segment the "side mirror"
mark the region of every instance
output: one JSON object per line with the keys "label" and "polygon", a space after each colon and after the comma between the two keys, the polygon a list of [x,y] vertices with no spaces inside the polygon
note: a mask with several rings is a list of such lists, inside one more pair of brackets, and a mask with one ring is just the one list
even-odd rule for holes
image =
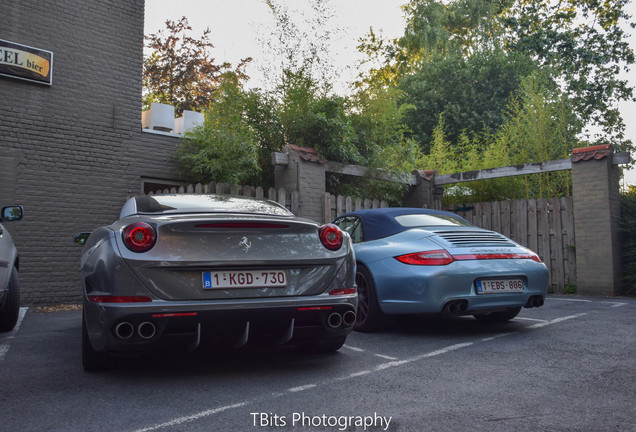
{"label": "side mirror", "polygon": [[2,212],[0,217],[0,221],[7,222],[14,221],[22,219],[23,215],[23,208],[20,206],[10,206],[2,208]]}
{"label": "side mirror", "polygon": [[81,233],[75,234],[73,238],[76,246],[83,247],[85,244],[91,233],[89,232],[83,232]]}

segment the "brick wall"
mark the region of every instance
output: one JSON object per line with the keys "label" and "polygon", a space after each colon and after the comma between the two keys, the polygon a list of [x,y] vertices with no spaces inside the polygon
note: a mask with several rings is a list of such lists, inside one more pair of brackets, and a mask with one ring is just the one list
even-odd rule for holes
{"label": "brick wall", "polygon": [[81,250],[72,244],[72,234],[113,222],[129,194],[139,194],[142,177],[174,179],[177,175],[169,159],[178,141],[172,137],[143,133],[141,129],[141,84],[143,45],[144,0],[119,1],[97,0],[31,0],[27,1],[7,0],[1,6],[0,39],[53,51],[53,85],[46,86],[0,76],[0,135],[2,139],[0,150],[0,205],[19,204],[24,206],[25,216],[21,222],[7,224],[21,255],[21,276],[22,302],[27,305],[76,302],[80,299],[79,264]]}

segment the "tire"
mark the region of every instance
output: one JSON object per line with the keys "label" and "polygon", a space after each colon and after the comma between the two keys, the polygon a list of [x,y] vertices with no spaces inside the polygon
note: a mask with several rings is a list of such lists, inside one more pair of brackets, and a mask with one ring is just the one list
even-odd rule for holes
{"label": "tire", "polygon": [[358,264],[356,274],[356,281],[358,292],[358,305],[356,321],[354,329],[361,332],[372,332],[381,330],[385,322],[385,316],[381,310],[378,303],[377,295],[373,279],[366,267]]}
{"label": "tire", "polygon": [[84,313],[82,315],[82,365],[85,371],[90,372],[96,372],[106,370],[111,368],[111,360],[108,354],[95,351],[92,347],[88,336]]}
{"label": "tire", "polygon": [[8,290],[4,305],[0,309],[0,332],[4,332],[12,330],[16,324],[19,316],[20,302],[19,279],[17,269],[13,266],[11,273],[8,286]]}
{"label": "tire", "polygon": [[346,340],[346,336],[341,336],[341,337],[326,339],[320,339],[313,341],[306,342],[298,346],[300,351],[309,354],[316,354],[333,353],[339,350],[344,344]]}
{"label": "tire", "polygon": [[506,322],[516,317],[520,312],[522,308],[518,307],[505,311],[499,312],[495,312],[488,314],[480,314],[473,315],[476,319],[483,322],[496,323]]}

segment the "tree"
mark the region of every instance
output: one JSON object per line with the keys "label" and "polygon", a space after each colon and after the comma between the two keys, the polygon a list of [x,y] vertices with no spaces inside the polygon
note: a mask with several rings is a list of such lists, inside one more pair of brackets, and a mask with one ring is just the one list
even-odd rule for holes
{"label": "tree", "polygon": [[[577,137],[581,131],[581,125],[571,108],[567,96],[539,75],[533,75],[523,80],[520,94],[511,100],[507,108],[505,122],[495,131],[484,131],[478,134],[461,134],[456,143],[450,142],[445,135],[445,119],[442,115],[433,133],[431,149],[426,158],[426,166],[435,168],[442,174],[566,158],[579,142]],[[558,172],[464,183],[447,188],[446,198],[448,202],[467,202],[549,197],[570,195],[571,179],[568,172]]]}
{"label": "tree", "polygon": [[406,114],[406,123],[426,153],[432,140],[432,134],[440,114],[444,117],[447,139],[456,143],[461,133],[479,133],[485,129],[492,132],[496,130],[505,122],[506,114],[505,109],[511,98],[518,94],[523,79],[538,69],[529,57],[496,49],[483,49],[475,52],[468,57],[457,53],[434,57],[416,73],[404,77],[399,83],[399,88],[404,92],[402,102],[411,105],[415,108]]}
{"label": "tree", "polygon": [[[632,88],[617,76],[622,66],[626,68],[635,62],[634,54],[627,42],[622,26],[628,19],[625,9],[628,0],[565,0],[561,1],[543,0],[454,0],[446,2],[435,0],[411,0],[404,7],[407,23],[403,36],[387,43],[372,33],[362,41],[359,48],[375,61],[382,59],[381,66],[372,70],[361,80],[361,85],[396,85],[410,75],[420,74],[440,61],[451,61],[458,56],[466,61],[477,53],[504,51],[515,58],[527,57],[552,76],[554,82],[561,84],[578,118],[586,126],[601,126],[604,135],[597,140],[612,143],[623,151],[632,149],[631,143],[624,140],[624,123],[617,109],[618,101],[633,99]],[[462,131],[457,129],[453,133],[458,136]]]}
{"label": "tree", "polygon": [[312,81],[322,93],[326,94],[330,92],[335,75],[330,48],[332,38],[341,31],[330,22],[334,13],[330,4],[331,0],[309,0],[311,14],[307,16],[296,11],[290,10],[286,3],[273,0],[264,0],[274,18],[275,28],[273,32],[269,31],[267,37],[261,37],[260,41],[264,50],[269,51],[269,57],[279,60],[277,64],[273,63],[263,67],[266,79],[275,84],[275,88],[283,97],[289,86],[294,86],[297,77],[301,76]]}
{"label": "tree", "polygon": [[562,82],[576,113],[585,124],[600,126],[603,133],[602,141],[610,142],[625,150],[631,148],[630,143],[624,141],[624,123],[616,104],[623,100],[634,100],[632,88],[628,82],[618,77],[621,67],[627,68],[635,62],[635,56],[627,41],[622,25],[630,18],[624,9],[630,0],[564,0],[556,2],[548,0],[523,0],[516,2],[503,17],[508,33],[507,43],[510,50],[529,54],[543,67],[548,67],[557,79]]}
{"label": "tree", "polygon": [[222,77],[216,93],[216,100],[205,113],[205,123],[185,135],[177,152],[177,157],[184,177],[200,182],[208,182],[213,181],[240,184],[247,184],[258,178],[260,168],[258,162],[259,158],[257,134],[249,123],[245,114],[248,100],[240,85],[238,76],[228,71]]}
{"label": "tree", "polygon": [[[192,30],[186,17],[182,17],[178,22],[166,21],[166,35],[162,29],[157,33],[146,36],[148,42],[147,47],[153,50],[151,54],[144,59],[143,83],[144,91],[144,107],[148,108],[151,102],[158,102],[174,105],[176,114],[180,114],[185,110],[203,111],[214,99],[215,90],[223,73],[231,70],[231,63],[215,64],[208,51],[214,47],[209,39],[210,29],[206,27],[200,39],[193,38],[189,34]],[[244,78],[243,67],[252,58],[245,58],[234,71],[237,76]]]}

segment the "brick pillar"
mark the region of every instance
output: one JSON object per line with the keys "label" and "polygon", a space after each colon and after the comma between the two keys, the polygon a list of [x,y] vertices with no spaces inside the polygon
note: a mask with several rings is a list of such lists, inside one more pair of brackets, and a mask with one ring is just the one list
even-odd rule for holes
{"label": "brick pillar", "polygon": [[606,296],[620,295],[622,291],[622,278],[620,237],[618,233],[620,213],[619,188],[619,171],[617,165],[612,164],[612,151],[609,145],[574,149],[572,159],[573,195],[576,256],[576,278],[577,294],[583,295]]}
{"label": "brick pillar", "polygon": [[440,209],[442,206],[443,188],[435,186],[435,176],[437,175],[437,171],[433,170],[414,170],[412,173],[416,180],[416,185],[410,187],[405,195],[404,202],[405,207]]}
{"label": "brick pillar", "polygon": [[285,188],[289,192],[298,191],[298,211],[297,216],[305,217],[321,223],[323,217],[322,204],[324,195],[326,191],[326,174],[325,167],[326,161],[320,159],[314,149],[289,145],[285,149],[286,159],[282,162],[275,162],[275,189]]}

